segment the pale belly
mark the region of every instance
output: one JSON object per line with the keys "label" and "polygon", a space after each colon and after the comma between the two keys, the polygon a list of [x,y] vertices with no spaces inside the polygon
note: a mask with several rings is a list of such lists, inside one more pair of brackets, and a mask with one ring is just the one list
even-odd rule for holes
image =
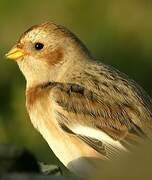
{"label": "pale belly", "polygon": [[41,134],[55,154],[64,165],[69,169],[76,173],[88,173],[91,169],[95,168],[95,159],[105,159],[105,157],[100,154],[86,144],[78,138],[73,135],[67,133],[62,130],[58,124],[56,118],[54,111],[55,105],[49,103],[45,102],[36,102],[32,109],[31,108],[31,112],[29,112],[31,120],[34,126]]}

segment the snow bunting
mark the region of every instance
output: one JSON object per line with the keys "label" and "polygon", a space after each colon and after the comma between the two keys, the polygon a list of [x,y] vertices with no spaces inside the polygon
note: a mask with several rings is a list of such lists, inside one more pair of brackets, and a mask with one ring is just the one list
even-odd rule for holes
{"label": "snow bunting", "polygon": [[85,46],[73,33],[63,26],[48,21],[48,23],[33,26],[24,33],[14,47],[6,54],[7,58],[15,60],[26,79],[26,105],[31,121],[35,127],[42,135],[61,162],[72,171],[79,173],[88,172],[93,168],[95,159],[106,160],[118,155],[119,153],[128,151],[131,147],[140,143],[144,138],[151,139],[152,125],[152,102],[150,98],[140,86],[135,82],[122,73],[112,67],[95,60]]}

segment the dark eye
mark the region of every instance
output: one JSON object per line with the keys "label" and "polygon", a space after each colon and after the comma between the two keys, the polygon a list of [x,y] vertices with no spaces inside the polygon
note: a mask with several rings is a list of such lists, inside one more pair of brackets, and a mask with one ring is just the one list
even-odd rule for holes
{"label": "dark eye", "polygon": [[36,43],[35,44],[35,48],[36,50],[40,50],[43,49],[44,45],[44,44],[38,42]]}

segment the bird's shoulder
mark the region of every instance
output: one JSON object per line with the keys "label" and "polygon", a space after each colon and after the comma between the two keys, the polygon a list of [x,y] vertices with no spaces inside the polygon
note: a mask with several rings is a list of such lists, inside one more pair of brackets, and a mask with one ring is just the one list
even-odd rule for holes
{"label": "bird's shoulder", "polygon": [[44,84],[40,84],[33,86],[26,89],[26,106],[29,113],[35,106],[33,106],[37,103],[35,102],[47,102],[46,100],[48,99],[49,95],[49,89],[45,88],[44,89]]}

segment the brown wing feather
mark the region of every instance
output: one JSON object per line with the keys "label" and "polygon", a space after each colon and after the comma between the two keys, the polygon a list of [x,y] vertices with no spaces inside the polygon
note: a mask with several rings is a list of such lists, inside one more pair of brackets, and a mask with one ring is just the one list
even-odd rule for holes
{"label": "brown wing feather", "polygon": [[146,135],[140,124],[139,125],[137,120],[137,125],[130,115],[130,108],[135,118],[135,115],[137,119],[137,113],[131,105],[127,104],[120,105],[119,103],[105,102],[101,99],[99,95],[79,85],[73,84],[51,83],[48,86],[48,88],[51,88],[51,96],[55,101],[59,107],[58,111],[67,118],[66,119],[60,118],[60,121],[65,121],[61,123],[66,125],[70,129],[74,126],[79,125],[83,125],[94,128],[99,129],[107,133],[111,137],[115,140],[131,142],[138,142],[141,137],[145,137]]}

